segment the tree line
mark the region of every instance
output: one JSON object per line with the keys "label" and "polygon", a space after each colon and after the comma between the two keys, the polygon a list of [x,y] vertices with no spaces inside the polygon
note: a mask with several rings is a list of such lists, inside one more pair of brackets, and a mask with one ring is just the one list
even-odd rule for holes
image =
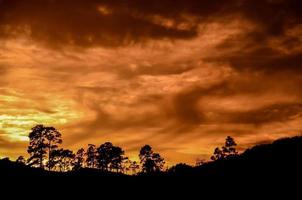
{"label": "tree line", "polygon": [[[82,148],[78,149],[75,153],[71,150],[62,148],[59,148],[63,141],[61,133],[54,127],[47,127],[43,125],[37,125],[32,128],[29,134],[29,145],[27,151],[30,154],[28,160],[21,156],[15,161],[32,167],[45,169],[51,171],[67,172],[68,171],[76,171],[84,168],[97,169],[103,172],[111,172],[131,174],[144,173],[150,174],[163,171],[165,166],[165,159],[158,153],[153,151],[152,147],[150,145],[146,145],[141,148],[139,152],[139,158],[140,162],[130,160],[129,158],[125,156],[125,151],[120,147],[114,145],[110,142],[107,142],[98,146],[89,143],[87,149]],[[212,157],[211,158],[213,161],[221,159],[226,159],[238,155],[236,148],[237,145],[235,141],[232,137],[228,136],[224,146],[220,148],[216,148]],[[196,165],[201,165],[205,162],[203,161],[198,161]]]}

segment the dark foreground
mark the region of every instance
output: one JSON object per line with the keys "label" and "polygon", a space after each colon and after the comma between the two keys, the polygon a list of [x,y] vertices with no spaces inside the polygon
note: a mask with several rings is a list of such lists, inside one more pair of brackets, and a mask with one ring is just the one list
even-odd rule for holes
{"label": "dark foreground", "polygon": [[67,173],[51,172],[35,168],[31,168],[5,159],[0,160],[0,178],[30,178],[53,177],[63,177],[78,178],[126,180],[157,179],[182,179],[215,180],[219,179],[224,180],[238,180],[238,181],[255,179],[268,180],[282,178],[295,178],[302,177],[302,137],[296,137],[292,138],[281,139],[269,144],[259,145],[247,150],[242,154],[225,159],[207,163],[198,167],[190,167],[186,165],[178,165],[168,172],[163,172],[149,175],[143,174],[136,176],[131,176],[114,173],[104,173],[97,170],[87,169],[82,169],[78,171],[68,172]]}
{"label": "dark foreground", "polygon": [[[32,192],[48,192],[52,195],[58,192],[62,192],[76,196],[81,196],[87,200],[88,196],[99,195],[114,196],[131,198],[132,194],[140,193],[146,197],[152,197],[157,199],[161,196],[160,192],[165,192],[166,198],[171,194],[177,194],[181,193],[185,199],[192,199],[197,195],[208,195],[215,196],[234,195],[240,192],[244,192],[246,196],[256,196],[263,192],[267,195],[272,195],[277,196],[278,193],[286,191],[286,195],[297,194],[300,190],[302,179],[302,137],[295,137],[275,141],[271,144],[259,145],[247,150],[240,155],[226,159],[207,163],[199,167],[191,167],[184,165],[179,165],[169,172],[165,172],[153,174],[143,174],[135,176],[131,176],[113,173],[104,173],[97,170],[85,169],[66,173],[50,172],[43,170],[29,167],[7,160],[0,160],[0,172],[1,192],[9,190],[17,195],[22,191],[21,195]],[[207,199],[205,198],[196,198],[199,199]]]}

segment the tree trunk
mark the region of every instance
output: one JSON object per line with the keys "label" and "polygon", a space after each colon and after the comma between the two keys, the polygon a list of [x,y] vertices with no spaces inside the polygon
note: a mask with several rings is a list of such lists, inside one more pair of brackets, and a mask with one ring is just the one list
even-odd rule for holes
{"label": "tree trunk", "polygon": [[43,144],[42,146],[41,143],[44,141],[41,141],[42,139],[42,137],[40,137],[40,145],[41,145],[40,150],[39,154],[40,152],[40,167],[42,170],[43,166]]}
{"label": "tree trunk", "polygon": [[42,170],[43,166],[43,155],[41,150],[40,152],[40,167]]}
{"label": "tree trunk", "polygon": [[49,144],[48,149],[49,149],[48,156],[48,170],[51,171],[51,165],[50,167],[51,157],[51,141],[49,141],[49,142],[48,146]]}

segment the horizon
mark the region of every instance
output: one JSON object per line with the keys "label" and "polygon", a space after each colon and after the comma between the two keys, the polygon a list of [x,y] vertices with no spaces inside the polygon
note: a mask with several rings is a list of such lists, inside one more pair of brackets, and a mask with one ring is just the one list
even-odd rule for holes
{"label": "horizon", "polygon": [[150,0],[115,1],[97,0],[29,0],[25,1],[13,0],[0,0],[0,157],[9,157],[15,159],[20,155],[27,156],[28,135],[34,125],[41,124],[57,128],[62,134],[64,148],[76,150],[89,144],[99,145],[109,141],[118,146],[122,147],[131,159],[138,160],[138,150],[147,143],[163,156],[169,165],[184,162],[192,165],[199,159],[209,160],[215,148],[222,145],[227,136],[233,136],[239,145],[237,150],[242,151],[257,144],[268,143],[277,139],[301,135],[302,129],[302,2],[295,0],[223,0],[219,1],[173,0],[154,1]]}

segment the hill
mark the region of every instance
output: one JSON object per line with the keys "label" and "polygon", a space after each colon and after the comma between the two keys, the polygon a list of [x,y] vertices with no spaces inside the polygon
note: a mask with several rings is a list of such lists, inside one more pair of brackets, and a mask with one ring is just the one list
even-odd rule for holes
{"label": "hill", "polygon": [[255,146],[249,149],[237,156],[232,156],[228,158],[207,163],[201,166],[192,168],[184,165],[177,166],[167,174],[171,176],[199,176],[211,178],[227,178],[250,179],[268,179],[280,177],[302,177],[302,138],[301,136],[298,137],[281,139],[277,140],[270,144],[264,144]]}
{"label": "hill", "polygon": [[[193,167],[183,164],[179,164],[175,166],[168,171],[154,174],[142,174],[134,177],[137,179],[141,177],[200,177],[212,179],[215,178],[233,178],[247,179],[281,177],[302,177],[302,137],[287,138],[278,140],[270,144],[264,144],[255,146],[238,155],[219,160],[206,163],[198,167]],[[49,172],[41,169],[29,167],[3,158],[0,162],[0,177],[42,177],[46,176],[50,177],[59,176],[84,177],[132,177],[126,175],[106,172],[105,173],[98,170],[88,169],[83,169],[76,171],[63,173],[55,172]]]}

